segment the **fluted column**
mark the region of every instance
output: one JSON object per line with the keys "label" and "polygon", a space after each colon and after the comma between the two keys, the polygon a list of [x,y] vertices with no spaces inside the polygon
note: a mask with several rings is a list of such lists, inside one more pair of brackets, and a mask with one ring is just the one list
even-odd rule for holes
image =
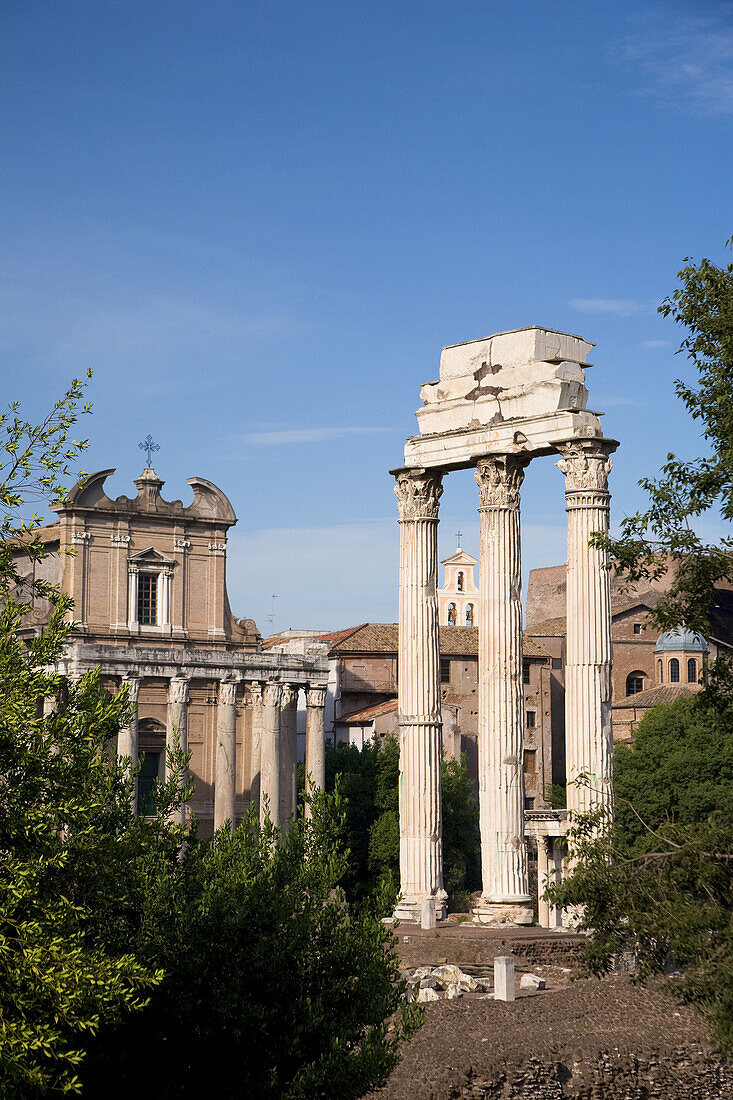
{"label": "fluted column", "polygon": [[550,914],[549,903],[543,896],[548,886],[549,867],[548,856],[548,846],[553,842],[548,838],[539,835],[537,839],[537,862],[538,918],[539,927],[550,928]]}
{"label": "fluted column", "polygon": [[248,684],[248,693],[247,702],[251,712],[250,799],[255,805],[259,814],[261,785],[261,756],[262,734],[262,687],[260,683],[255,682]]}
{"label": "fluted column", "polygon": [[607,486],[612,463],[609,454],[616,444],[612,441],[590,440],[567,445],[557,466],[565,474],[567,522],[567,560],[565,702],[567,805],[570,815],[585,812],[599,805],[611,806],[612,796],[613,743],[611,721],[611,626],[610,583],[606,551],[588,545],[592,532],[608,532],[610,496]]}
{"label": "fluted column", "polygon": [[479,769],[479,799],[483,896],[474,916],[482,923],[532,923],[533,915],[528,887],[524,827],[522,639],[520,509],[520,489],[527,460],[517,456],[496,456],[480,459],[475,475],[479,491],[480,533],[479,569],[481,598],[478,602],[479,648],[478,674],[479,682],[478,741]]}
{"label": "fluted column", "polygon": [[400,773],[399,780],[401,897],[395,915],[407,920],[419,920],[422,900],[434,898],[437,918],[445,917],[447,895],[443,888],[441,779],[440,770],[442,751],[439,636],[437,593],[437,535],[439,500],[442,493],[442,475],[440,471],[404,470],[397,473],[395,492],[398,498],[400,533],[398,703],[400,735]]}
{"label": "fluted column", "polygon": [[315,790],[325,788],[325,753],[324,722],[325,706],[327,691],[326,687],[308,687],[306,697],[306,754],[305,761],[306,783],[306,794],[305,817],[311,817],[311,807],[309,799]]}
{"label": "fluted column", "polygon": [[280,708],[282,685],[275,682],[268,682],[265,686],[262,697],[261,781],[260,820],[264,820],[265,811],[274,825],[279,826],[281,822],[280,817]]}
{"label": "fluted column", "polygon": [[218,690],[216,760],[214,810],[214,828],[218,830],[228,819],[235,827],[236,764],[236,716],[237,682],[224,680],[220,682]]}
{"label": "fluted column", "polygon": [[[168,715],[166,741],[166,756],[165,771],[166,779],[170,778],[168,751],[172,748],[174,736],[177,730],[181,750],[185,753],[187,749],[187,714],[189,683],[189,679],[184,677],[174,677],[169,681],[168,698]],[[185,805],[182,804],[176,814],[176,820],[185,823]]]}
{"label": "fluted column", "polygon": [[285,829],[296,810],[297,802],[297,713],[298,691],[297,686],[286,684],[282,686],[281,705],[280,764],[280,826]]}
{"label": "fluted column", "polygon": [[[129,701],[132,711],[128,724],[119,728],[118,736],[117,751],[119,759],[129,758],[134,768],[138,762],[138,705],[140,685],[140,679],[133,675],[127,675],[123,677],[122,686],[127,686]],[[135,791],[133,797],[133,812],[137,813],[137,784],[135,784]]]}

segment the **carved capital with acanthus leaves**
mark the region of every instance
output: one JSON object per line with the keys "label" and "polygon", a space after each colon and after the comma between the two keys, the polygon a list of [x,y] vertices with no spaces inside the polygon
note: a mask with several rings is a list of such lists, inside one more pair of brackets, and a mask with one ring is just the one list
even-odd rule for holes
{"label": "carved capital with acanthus leaves", "polygon": [[443,491],[441,472],[420,470],[421,471],[401,471],[396,476],[395,493],[398,499],[399,522],[423,519],[438,520],[439,501]]}
{"label": "carved capital with acanthus leaves", "polygon": [[566,478],[566,492],[578,492],[587,491],[608,492],[608,477],[613,465],[608,446],[600,441],[579,442],[567,444],[562,450],[563,456],[556,464]]}
{"label": "carved capital with acanthus leaves", "polygon": [[475,473],[475,478],[479,492],[479,509],[494,508],[518,508],[520,503],[520,490],[524,477],[524,471],[529,459],[523,456],[507,455],[494,455],[479,459]]}

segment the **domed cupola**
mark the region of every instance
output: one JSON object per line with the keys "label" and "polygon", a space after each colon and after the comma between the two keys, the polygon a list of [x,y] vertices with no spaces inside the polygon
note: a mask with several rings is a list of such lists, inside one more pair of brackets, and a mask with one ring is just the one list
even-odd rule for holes
{"label": "domed cupola", "polygon": [[703,665],[709,653],[709,648],[705,639],[701,634],[685,628],[677,628],[660,634],[655,647],[655,654],[657,658],[657,679],[659,683],[679,683],[698,684]]}

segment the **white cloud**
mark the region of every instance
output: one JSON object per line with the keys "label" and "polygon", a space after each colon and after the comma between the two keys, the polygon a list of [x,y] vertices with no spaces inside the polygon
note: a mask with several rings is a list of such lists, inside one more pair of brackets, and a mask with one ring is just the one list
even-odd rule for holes
{"label": "white cloud", "polygon": [[238,437],[240,443],[255,445],[270,445],[318,443],[343,438],[348,436],[384,433],[390,430],[383,427],[323,427],[321,428],[288,429],[248,433]]}
{"label": "white cloud", "polygon": [[700,14],[678,15],[666,5],[636,17],[637,31],[621,41],[621,56],[640,71],[644,81],[638,93],[654,98],[661,103],[679,108],[694,114],[718,117],[733,114],[733,25],[723,12],[729,6],[725,4],[718,10],[710,8]]}
{"label": "white cloud", "polygon": [[670,346],[671,342],[667,340],[659,339],[651,339],[647,340],[641,341],[639,347],[646,349],[656,349]]}
{"label": "white cloud", "polygon": [[592,299],[576,298],[569,302],[571,307],[582,312],[597,314],[613,314],[621,316],[632,316],[643,312],[649,307],[645,304],[626,299],[596,298]]}

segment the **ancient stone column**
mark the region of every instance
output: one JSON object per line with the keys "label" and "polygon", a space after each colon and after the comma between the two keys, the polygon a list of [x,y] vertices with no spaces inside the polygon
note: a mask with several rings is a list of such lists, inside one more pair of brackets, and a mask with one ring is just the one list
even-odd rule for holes
{"label": "ancient stone column", "polygon": [[548,860],[548,844],[552,844],[550,839],[540,836],[537,840],[537,856],[538,870],[537,879],[538,901],[538,923],[540,927],[549,928],[550,924],[549,903],[543,896],[548,884],[549,865]]}
{"label": "ancient stone column", "polygon": [[261,784],[260,821],[264,820],[266,813],[274,825],[280,826],[280,708],[282,685],[275,682],[268,682],[263,691],[262,704],[261,769],[260,767]]}
{"label": "ancient stone column", "polygon": [[610,582],[606,551],[588,545],[593,532],[608,532],[610,495],[607,487],[612,461],[608,454],[616,446],[612,441],[590,440],[566,445],[557,465],[565,476],[567,521],[567,560],[565,700],[565,718],[567,805],[570,815],[585,812],[598,805],[611,806],[613,747],[611,720],[611,627]]}
{"label": "ancient stone column", "polygon": [[214,830],[219,829],[228,819],[235,827],[236,767],[236,718],[237,684],[233,681],[224,680],[219,683],[217,709],[217,728],[214,814]]}
{"label": "ancient stone column", "polygon": [[280,764],[280,807],[279,818],[282,829],[286,827],[296,810],[297,802],[297,707],[299,688],[294,685],[285,684],[282,688],[281,703]]}
{"label": "ancient stone column", "polygon": [[247,702],[251,712],[250,801],[254,803],[259,814],[260,802],[261,780],[262,709],[262,687],[260,683],[255,682],[248,684],[248,693]]}
{"label": "ancient stone column", "polygon": [[480,459],[475,475],[479,491],[480,533],[479,569],[481,598],[478,604],[479,650],[478,670],[479,686],[478,736],[480,825],[483,887],[483,897],[474,917],[482,923],[532,923],[533,915],[528,887],[524,831],[522,635],[520,513],[520,489],[527,460],[517,456],[499,455]]}
{"label": "ancient stone column", "polygon": [[[173,745],[175,733],[177,732],[181,750],[186,753],[187,747],[187,714],[189,679],[184,677],[174,677],[169,681],[165,771],[166,779],[170,777],[168,754]],[[185,823],[185,806],[181,805],[180,809],[176,812],[175,819],[182,824]]]}
{"label": "ancient stone column", "polygon": [[[127,675],[123,677],[122,686],[128,686],[129,701],[133,709],[128,724],[119,728],[118,737],[117,752],[119,758],[130,758],[133,767],[138,764],[138,705],[140,685],[140,679],[133,675]],[[137,812],[137,785],[136,783],[133,798],[133,812]]]}
{"label": "ancient stone column", "polygon": [[325,686],[308,687],[306,697],[306,754],[305,761],[306,783],[306,804],[305,811],[306,817],[311,817],[311,808],[309,798],[316,789],[325,789],[325,756],[324,719],[327,690]]}
{"label": "ancient stone column", "polygon": [[442,751],[439,636],[437,593],[437,534],[439,499],[442,493],[442,473],[434,471],[404,470],[397,472],[395,492],[398,498],[400,531],[398,704],[400,735],[400,774],[399,781],[401,898],[394,914],[403,919],[420,921],[422,902],[427,898],[434,899],[438,919],[445,917],[447,895],[443,888],[441,779],[440,770]]}

